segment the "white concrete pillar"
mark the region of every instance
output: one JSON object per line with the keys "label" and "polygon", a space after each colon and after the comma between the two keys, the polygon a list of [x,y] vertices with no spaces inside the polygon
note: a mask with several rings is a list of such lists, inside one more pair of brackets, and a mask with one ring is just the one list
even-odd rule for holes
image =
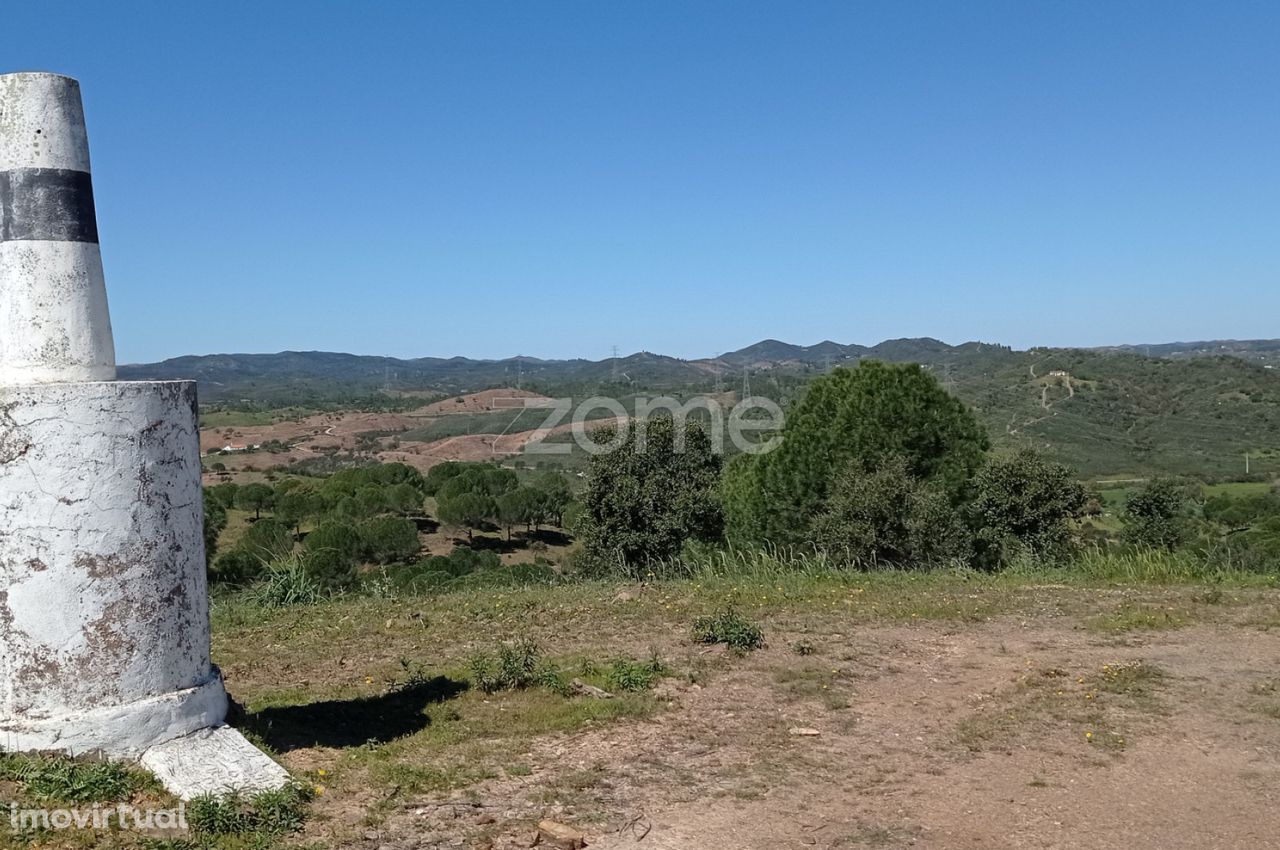
{"label": "white concrete pillar", "polygon": [[140,759],[180,796],[231,789],[279,787],[288,774],[223,723],[228,702],[219,673],[211,661],[195,382],[116,382],[112,338],[98,247],[85,129],[77,82],[59,75],[26,73],[0,76],[0,750],[92,753]]}
{"label": "white concrete pillar", "polygon": [[61,381],[107,381],[115,378],[115,356],[99,247],[86,132],[79,87],[74,79],[47,73],[21,73],[0,76],[0,385]]}

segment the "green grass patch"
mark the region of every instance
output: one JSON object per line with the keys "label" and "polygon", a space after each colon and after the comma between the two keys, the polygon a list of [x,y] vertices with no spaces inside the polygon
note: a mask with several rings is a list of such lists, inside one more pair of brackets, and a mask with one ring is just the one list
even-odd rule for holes
{"label": "green grass patch", "polygon": [[1180,628],[1193,624],[1196,619],[1190,611],[1167,606],[1148,604],[1126,603],[1112,611],[1087,619],[1086,626],[1092,630],[1110,633],[1123,633],[1137,631],[1155,631]]}

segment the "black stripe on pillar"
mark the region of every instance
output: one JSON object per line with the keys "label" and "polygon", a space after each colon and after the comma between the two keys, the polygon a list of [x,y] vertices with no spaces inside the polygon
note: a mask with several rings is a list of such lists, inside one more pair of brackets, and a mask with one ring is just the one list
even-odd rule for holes
{"label": "black stripe on pillar", "polygon": [[0,172],[0,242],[45,240],[95,243],[99,241],[90,173],[75,170],[36,168],[23,168]]}

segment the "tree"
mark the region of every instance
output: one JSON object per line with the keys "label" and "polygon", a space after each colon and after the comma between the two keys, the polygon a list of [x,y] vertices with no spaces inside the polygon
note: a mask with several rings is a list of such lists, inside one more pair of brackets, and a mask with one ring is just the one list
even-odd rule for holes
{"label": "tree", "polygon": [[375,563],[405,562],[416,555],[421,547],[416,527],[410,520],[398,517],[385,516],[375,518],[360,526],[361,552],[365,560]]}
{"label": "tree", "polygon": [[533,486],[543,494],[546,513],[544,521],[553,522],[558,527],[564,527],[564,515],[565,509],[573,499],[573,491],[565,476],[557,472],[548,471],[541,473],[535,478]]}
{"label": "tree", "polygon": [[203,524],[204,540],[207,566],[212,563],[217,550],[217,545],[220,533],[226,527],[228,519],[225,507],[217,499],[206,496],[203,503],[204,520]]}
{"label": "tree", "polygon": [[232,482],[225,482],[205,489],[206,499],[212,499],[217,502],[225,509],[229,509],[235,506],[236,496],[240,486]]}
{"label": "tree", "polygon": [[1062,550],[1072,536],[1070,522],[1083,516],[1089,501],[1088,493],[1067,466],[1049,461],[1031,449],[1024,449],[1009,457],[992,460],[978,472],[974,484],[975,494],[971,513],[983,539],[990,542],[996,551],[995,556],[1014,541],[1036,555],[1051,555]]}
{"label": "tree", "polygon": [[497,516],[497,505],[492,496],[474,492],[463,492],[457,495],[447,496],[442,494],[438,499],[437,513],[441,521],[448,526],[465,529],[469,542],[473,540],[473,531],[482,528]]}
{"label": "tree", "polygon": [[382,486],[368,485],[357,490],[354,497],[362,516],[372,516],[383,512],[388,508],[387,491]]}
{"label": "tree", "polygon": [[292,487],[282,493],[278,493],[275,499],[274,514],[277,520],[292,529],[296,535],[300,533],[300,525],[304,519],[323,512],[323,500],[309,488],[301,487]]}
{"label": "tree", "polygon": [[[710,540],[718,537],[722,528],[722,516],[715,496],[722,460],[714,451],[708,434],[699,423],[686,423],[681,435],[671,417],[661,416],[628,424],[619,447],[591,458],[584,499],[584,515],[581,521],[584,546],[583,568],[597,574],[616,569],[635,574],[650,561],[675,557],[687,539]],[[594,437],[604,444],[616,439],[616,432],[605,428]],[[683,436],[682,447],[676,437]]]}
{"label": "tree", "polygon": [[261,519],[261,512],[265,509],[270,509],[274,503],[275,493],[268,485],[260,483],[252,483],[239,488],[235,495],[235,506],[242,510],[252,510],[255,514],[255,519]]}
{"label": "tree", "polygon": [[387,507],[394,512],[404,515],[411,515],[421,513],[423,505],[423,494],[408,483],[393,484],[387,489],[385,499]]}
{"label": "tree", "polygon": [[529,531],[546,520],[549,512],[547,495],[536,487],[522,486],[496,497],[497,517],[506,530],[509,540],[511,527],[517,524],[524,524]]}
{"label": "tree", "polygon": [[361,536],[357,528],[349,523],[336,521],[326,521],[309,533],[303,540],[304,551],[311,552],[322,550],[332,550],[354,561],[362,544]]}
{"label": "tree", "polygon": [[826,508],[813,522],[810,542],[817,548],[842,558],[851,566],[862,568],[887,567],[922,567],[967,561],[971,551],[969,534],[946,494],[911,477],[903,460],[892,457],[871,473],[854,464],[834,480]]}
{"label": "tree", "polygon": [[436,496],[443,485],[448,481],[472,465],[458,461],[447,461],[432,466],[425,476],[423,489],[427,496]]}
{"label": "tree", "polygon": [[237,547],[267,563],[291,554],[294,544],[293,536],[287,528],[273,519],[263,519],[249,527]]}
{"label": "tree", "polygon": [[1127,500],[1124,514],[1126,539],[1142,545],[1173,550],[1183,543],[1190,534],[1191,525],[1188,513],[1191,501],[1187,489],[1176,481],[1168,478],[1157,478],[1150,481]]}
{"label": "tree", "polygon": [[851,469],[872,473],[892,458],[900,459],[909,478],[932,484],[958,503],[989,446],[987,434],[972,412],[960,401],[946,392],[932,375],[916,364],[889,364],[865,360],[854,369],[840,368],[813,380],[799,402],[789,412],[778,449],[733,463],[722,488],[729,538],[741,542],[802,543],[809,535],[810,525],[822,511],[836,475]]}

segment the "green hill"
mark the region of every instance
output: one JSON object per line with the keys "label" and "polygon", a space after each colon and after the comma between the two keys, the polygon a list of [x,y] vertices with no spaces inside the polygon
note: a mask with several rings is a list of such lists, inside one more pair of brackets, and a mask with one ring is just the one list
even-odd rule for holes
{"label": "green hill", "polygon": [[1172,344],[1154,358],[1116,349],[1035,349],[1017,352],[1006,346],[976,342],[954,346],[932,339],[899,339],[868,347],[830,342],[801,347],[770,339],[711,359],[689,361],[646,352],[600,361],[577,360],[430,358],[408,360],[319,352],[185,357],[154,364],[120,367],[122,379],[197,379],[204,404],[258,408],[294,405],[369,407],[418,403],[422,394],[450,395],[514,384],[550,395],[584,397],[600,394],[619,398],[648,393],[703,393],[741,389],[745,376],[753,393],[788,402],[802,392],[805,381],[823,370],[869,358],[922,364],[982,415],[998,448],[1034,444],[1092,477],[1138,478],[1158,473],[1185,474],[1205,478],[1239,478],[1248,452],[1252,474],[1280,475],[1280,375],[1264,359],[1275,347],[1267,342],[1231,342],[1240,353],[1251,352],[1255,359],[1209,355],[1219,343]]}

